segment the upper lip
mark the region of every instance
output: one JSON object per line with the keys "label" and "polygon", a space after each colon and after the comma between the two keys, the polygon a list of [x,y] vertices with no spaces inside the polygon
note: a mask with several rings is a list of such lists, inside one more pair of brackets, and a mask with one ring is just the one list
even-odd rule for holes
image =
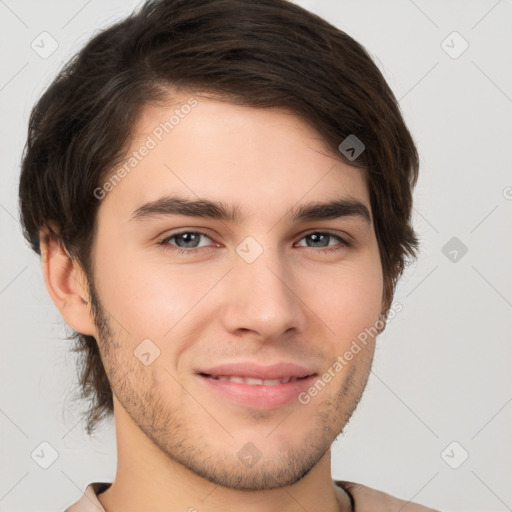
{"label": "upper lip", "polygon": [[249,362],[224,364],[202,370],[196,373],[218,376],[236,376],[248,378],[255,378],[264,380],[269,379],[282,379],[290,377],[302,378],[314,374],[314,371],[305,367],[289,362],[282,362],[270,365],[264,366]]}

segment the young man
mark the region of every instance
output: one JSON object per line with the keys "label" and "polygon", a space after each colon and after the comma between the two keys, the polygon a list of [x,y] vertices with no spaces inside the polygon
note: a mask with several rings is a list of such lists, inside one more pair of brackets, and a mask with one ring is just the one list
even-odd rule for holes
{"label": "young man", "polygon": [[167,0],[147,2],[137,13],[95,36],[46,91],[32,113],[20,184],[20,202],[25,235],[41,257],[46,289],[75,335],[82,358],[80,373],[83,396],[92,400],[86,423],[89,435],[103,417],[114,415],[118,450],[117,474],[113,483],[94,482],[68,511],[281,511],[423,511],[432,510],[351,481],[332,481],[330,449],[358,405],[370,372],[376,341],[392,308],[393,292],[409,256],[415,256],[418,242],[410,223],[413,190],[418,174],[418,154],[393,95],[371,58],[357,42],[320,18],[285,0]]}

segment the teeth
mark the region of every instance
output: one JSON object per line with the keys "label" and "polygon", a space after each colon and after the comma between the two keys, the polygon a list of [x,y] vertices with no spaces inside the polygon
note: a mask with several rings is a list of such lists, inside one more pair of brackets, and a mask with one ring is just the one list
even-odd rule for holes
{"label": "teeth", "polygon": [[254,378],[250,378],[242,379],[244,378],[235,377],[234,380],[236,382],[240,382],[252,385],[262,385],[264,381],[261,379]]}
{"label": "teeth", "polygon": [[297,377],[289,377],[282,379],[269,379],[247,378],[236,376],[209,376],[216,380],[228,380],[233,382],[246,384],[253,385],[268,385],[272,386],[275,385],[288,383],[288,382],[297,380]]}

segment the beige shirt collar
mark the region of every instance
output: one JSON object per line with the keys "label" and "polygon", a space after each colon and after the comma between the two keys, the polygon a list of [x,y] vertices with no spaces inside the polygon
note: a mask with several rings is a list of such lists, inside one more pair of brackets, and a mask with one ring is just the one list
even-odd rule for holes
{"label": "beige shirt collar", "polygon": [[[334,480],[335,484],[341,487],[352,497],[354,509],[354,512],[440,512],[430,508],[397,498],[386,493],[357,483],[346,481]],[[97,495],[106,490],[112,484],[107,482],[93,482],[88,485],[82,497],[75,503],[64,511],[67,512],[105,512],[105,510],[99,501]]]}

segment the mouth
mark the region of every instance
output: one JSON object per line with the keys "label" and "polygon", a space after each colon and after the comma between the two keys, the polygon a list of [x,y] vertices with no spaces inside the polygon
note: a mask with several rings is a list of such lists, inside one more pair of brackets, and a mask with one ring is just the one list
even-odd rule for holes
{"label": "mouth", "polygon": [[[205,387],[205,393],[209,393],[213,400],[224,404],[226,403],[247,409],[269,410],[276,409],[286,406],[297,406],[303,404],[298,400],[299,396],[313,384],[318,374],[295,368],[292,372],[296,375],[287,374],[282,371],[269,377],[268,373],[259,369],[252,371],[253,375],[248,375],[238,367],[238,371],[218,371],[211,373],[205,371],[197,372],[196,375]],[[254,376],[254,372],[261,374],[267,374],[262,376]]]}
{"label": "mouth", "polygon": [[300,380],[307,379],[310,375],[302,377],[289,376],[281,378],[269,379],[265,379],[249,377],[224,375],[212,375],[204,373],[198,373],[203,377],[221,381],[227,381],[254,386],[276,386],[281,384],[285,384],[290,382],[294,382]]}

